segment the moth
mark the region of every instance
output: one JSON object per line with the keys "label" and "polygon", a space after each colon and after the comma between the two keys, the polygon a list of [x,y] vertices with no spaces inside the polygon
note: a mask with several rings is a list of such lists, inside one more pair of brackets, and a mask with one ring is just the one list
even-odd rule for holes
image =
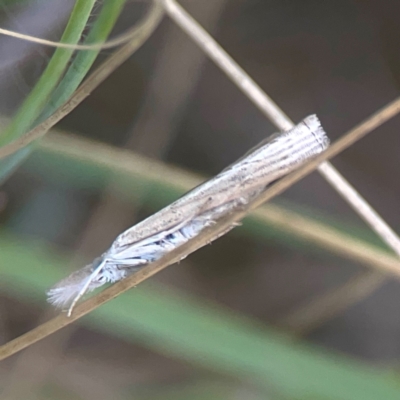
{"label": "moth", "polygon": [[[75,305],[85,294],[107,283],[112,283],[123,279],[146,265],[159,259],[169,252],[187,242],[201,233],[204,229],[248,203],[266,189],[268,185],[297,168],[329,147],[329,140],[316,115],[310,115],[291,130],[273,135],[259,144],[240,159],[209,180],[195,188],[173,203],[130,228],[118,236],[107,251],[88,265],[62,280],[47,292],[49,302],[60,308],[68,308],[69,317]],[[234,227],[232,226],[218,237]]]}

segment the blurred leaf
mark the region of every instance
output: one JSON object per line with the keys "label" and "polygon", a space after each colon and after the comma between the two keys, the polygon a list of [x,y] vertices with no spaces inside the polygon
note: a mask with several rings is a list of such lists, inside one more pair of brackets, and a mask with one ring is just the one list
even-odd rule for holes
{"label": "blurred leaf", "polygon": [[[92,50],[88,51],[79,51],[64,76],[62,80],[52,94],[50,99],[37,124],[44,120],[54,112],[58,108],[67,101],[83,80],[96,58],[100,50]],[[100,43],[106,40],[115,24],[122,10],[126,0],[105,1],[101,11],[91,29],[85,41],[85,44],[96,43]]]}
{"label": "blurred leaf", "polygon": [[[295,399],[310,398],[353,400],[400,399],[400,389],[378,369],[373,369],[351,359],[297,343],[280,333],[269,330],[261,324],[210,303],[205,303],[196,298],[166,290],[152,282],[119,297],[79,321],[127,341],[138,342],[157,351],[251,382],[267,390],[273,389],[284,395]],[[66,260],[39,242],[24,242],[2,234],[0,240],[2,250],[0,254],[1,284],[3,291],[27,301],[44,303],[44,290],[65,274]]]}
{"label": "blurred leaf", "polygon": [[[74,51],[70,49],[57,48],[40,78],[21,106],[8,127],[2,133],[0,137],[0,145],[3,145],[20,136],[30,129],[33,123],[42,111],[52,92],[60,80]],[[70,43],[74,44],[79,41],[89,18],[96,0],[76,0],[76,2],[67,25],[60,41],[64,43]]]}
{"label": "blurred leaf", "polygon": [[189,381],[183,384],[163,385],[156,387],[153,386],[147,389],[134,389],[130,392],[135,400],[208,400],[210,399],[217,400],[228,400],[228,399],[244,397],[248,400],[274,399],[272,398],[254,394],[253,391],[230,382]]}
{"label": "blurred leaf", "polygon": [[0,6],[7,6],[16,5],[20,5],[24,3],[26,3],[31,0],[0,0]]}
{"label": "blurred leaf", "polygon": [[[28,173],[39,176],[57,185],[61,183],[77,189],[99,191],[112,181],[114,187],[118,185],[118,191],[115,195],[136,203],[142,193],[146,193],[146,197],[141,201],[153,209],[158,209],[170,203],[199,183],[203,178],[197,175],[125,150],[115,148],[96,142],[67,135],[53,134],[42,142],[26,163]],[[309,216],[309,221],[321,221],[321,229],[329,229],[342,238],[351,238],[359,241],[363,245],[390,253],[379,237],[367,229],[363,229],[356,225],[324,215],[322,212],[288,202],[275,201],[279,206],[280,211],[294,214],[292,210],[299,215]],[[308,238],[294,232],[289,225],[269,223],[267,219],[260,220],[254,216],[248,216],[241,231],[265,239],[274,239],[299,250],[316,253],[326,254],[327,247],[314,241],[307,245]],[[333,247],[327,250],[336,251]],[[331,228],[332,222],[336,229]]]}
{"label": "blurred leaf", "polygon": [[279,199],[278,203],[287,210],[293,211],[307,217],[326,225],[330,226],[338,231],[359,239],[367,243],[380,248],[392,254],[393,253],[375,232],[367,226],[366,226],[364,221],[360,219],[360,224],[345,219],[337,216],[329,215],[322,211],[306,205],[300,204],[285,200]]}
{"label": "blurred leaf", "polygon": [[[74,50],[57,48],[47,67],[7,128],[0,134],[0,145],[3,145],[17,138],[27,132],[34,124],[42,121],[48,117],[70,97],[82,81],[92,65],[100,50],[80,51],[69,65],[67,72],[63,76]],[[85,43],[103,42],[108,37],[121,11],[126,0],[115,0],[105,2],[98,17],[91,28]],[[97,0],[77,0],[63,35],[60,41],[66,43],[78,43]],[[29,153],[33,144],[0,161],[0,180],[6,179],[26,157]]]}

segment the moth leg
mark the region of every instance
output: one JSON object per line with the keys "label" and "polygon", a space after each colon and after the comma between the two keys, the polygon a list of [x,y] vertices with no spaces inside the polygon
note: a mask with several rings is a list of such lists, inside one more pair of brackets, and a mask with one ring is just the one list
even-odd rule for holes
{"label": "moth leg", "polygon": [[85,283],[79,292],[75,297],[72,302],[68,310],[67,316],[70,317],[74,308],[77,303],[84,295],[87,292],[90,285],[93,281],[98,275],[101,271],[106,263],[107,259],[103,259],[101,263],[97,266],[91,274],[90,274]]}

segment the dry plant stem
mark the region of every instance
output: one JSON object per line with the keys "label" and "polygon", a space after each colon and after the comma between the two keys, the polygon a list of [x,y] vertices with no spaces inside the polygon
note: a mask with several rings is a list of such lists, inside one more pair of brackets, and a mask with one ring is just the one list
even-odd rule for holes
{"label": "dry plant stem", "polygon": [[[163,0],[164,7],[171,18],[185,31],[243,92],[279,129],[286,130],[292,128],[293,123],[279,107],[261,89],[246,73],[193,18],[189,15],[173,0]],[[362,197],[335,169],[330,163],[324,163],[319,166],[319,171],[325,178],[382,239],[396,254],[400,257],[400,240],[398,236],[391,228]],[[318,318],[321,323],[329,316],[324,316],[324,309],[331,315],[334,309],[339,310],[343,309],[344,304],[350,304],[366,296],[384,281],[379,273],[371,273],[372,277],[353,279],[350,286],[346,284],[342,287],[337,288],[338,297],[328,293],[326,298],[318,298],[308,306],[310,310],[306,307],[299,310],[299,315],[309,315],[308,326],[317,326]],[[397,101],[392,103],[393,109],[388,111],[398,112],[399,105]],[[343,297],[346,292],[347,303],[344,300],[335,305],[336,299]],[[358,296],[351,296],[349,289],[351,285]],[[321,300],[324,307],[318,306]],[[358,286],[364,290],[357,290]]]}
{"label": "dry plant stem", "polygon": [[29,145],[29,144],[45,135],[51,127],[52,127],[73,110],[86,98],[90,95],[93,90],[98,86],[116,69],[124,62],[143,44],[156,28],[161,20],[163,15],[163,10],[158,1],[156,0],[148,14],[135,31],[135,37],[128,43],[117,51],[111,56],[89,76],[68,101],[47,119],[21,137],[6,145],[0,148],[0,159],[4,158]]}
{"label": "dry plant stem", "polygon": [[[289,118],[273,101],[230,56],[175,0],[161,0],[168,14],[198,45],[225,73],[236,85],[280,130],[287,130],[293,128],[294,124]],[[400,257],[400,238],[380,216],[375,211],[368,203],[338,172],[330,163],[323,163],[317,168],[324,177],[383,240]]]}
{"label": "dry plant stem", "polygon": [[356,262],[360,262],[373,268],[373,271],[366,271],[356,275],[348,281],[330,290],[326,293],[317,296],[306,303],[297,307],[287,315],[277,321],[276,325],[298,336],[304,336],[319,326],[340,313],[355,303],[366,297],[382,285],[388,276],[376,270],[376,268],[381,269],[383,263],[395,267],[399,265],[399,261],[392,256],[386,254],[381,251],[368,246],[350,236],[346,237],[337,233],[335,230],[290,211],[283,211],[272,204],[261,208],[254,213],[258,220],[266,220],[270,224],[275,224],[278,229],[286,229],[293,234],[297,233],[299,237],[343,256]]}
{"label": "dry plant stem", "polygon": [[373,229],[392,250],[400,257],[400,241],[399,237],[392,229],[382,218],[360,195],[351,185],[349,185],[342,175],[328,163],[324,163],[319,166],[318,170],[332,186],[334,186],[340,195],[351,204],[354,209]]}
{"label": "dry plant stem", "polygon": [[267,223],[292,234],[300,238],[348,259],[365,265],[375,270],[377,275],[382,276],[383,272],[392,271],[399,271],[396,275],[400,275],[400,262],[397,258],[371,246],[367,246],[364,242],[356,239],[351,236],[344,236],[328,226],[304,217],[297,213],[281,209],[274,205],[269,205],[256,210],[253,215],[260,221],[264,221]]}
{"label": "dry plant stem", "polygon": [[[331,145],[324,153],[320,155],[303,167],[279,181],[268,190],[257,198],[252,205],[252,208],[256,207],[285,190],[286,189],[316,168],[326,160],[335,156],[378,127],[396,115],[400,112],[400,98],[398,98],[374,114],[366,120],[352,129],[342,137]],[[400,270],[396,268],[395,273],[399,274]]]}
{"label": "dry plant stem", "polygon": [[[282,130],[289,129],[294,126],[290,120],[278,107],[259,87],[201,27],[181,8],[172,0],[161,0],[168,13],[203,49],[262,111]],[[158,2],[155,2],[152,10],[142,27],[137,28],[136,33],[141,32],[137,38],[125,46],[108,60],[87,79],[68,102],[45,121],[22,137],[0,149],[0,159],[11,154],[42,136],[53,126],[89,95],[92,90],[108,77],[110,73],[129,57],[144,41],[152,31],[161,17],[161,13]],[[318,169],[324,176],[381,237],[400,257],[400,240],[396,234],[386,223],[343,177],[329,163],[324,163]]]}
{"label": "dry plant stem", "polygon": [[[37,399],[32,394],[37,392],[48,379],[54,370],[54,366],[59,362],[59,358],[63,355],[63,351],[71,336],[77,327],[73,326],[69,327],[47,341],[39,344],[38,346],[30,347],[15,360],[12,367],[3,379],[1,394],[1,399],[14,400],[28,398],[32,400]],[[38,321],[42,323],[50,317],[50,309],[40,317]],[[40,360],[40,368],[37,367],[38,360]]]}
{"label": "dry plant stem", "polygon": [[[156,184],[162,182],[181,191],[188,191],[202,183],[205,179],[187,172],[128,151],[112,147],[105,144],[67,134],[53,133],[40,143],[40,147],[55,155],[59,154],[74,159],[83,159],[95,164],[101,164],[106,166],[116,174],[137,176],[141,180]],[[326,225],[273,204],[267,204],[251,214],[256,220],[288,233],[322,248],[377,270],[394,269],[400,265],[398,259],[381,250],[356,239],[351,236],[344,235]]]}
{"label": "dry plant stem", "polygon": [[[365,273],[355,277],[322,295],[318,296],[306,304],[300,306],[292,311],[277,324],[288,329],[298,335],[305,335],[331,318],[355,303],[367,297],[384,283],[387,277],[377,272],[365,272]],[[397,235],[392,232],[390,228],[386,229],[386,225],[378,224],[374,227],[376,231],[380,230],[380,236],[386,238],[386,242],[399,256],[398,249]],[[367,203],[363,203],[364,209],[363,214],[373,217],[372,224],[379,216]],[[359,194],[350,188],[347,188],[346,193],[340,193],[344,196],[352,196],[356,198]],[[340,183],[342,176],[336,176],[336,171],[329,171],[331,172],[328,176],[328,180],[335,179]],[[367,249],[360,249],[366,256]],[[320,165],[320,168],[324,168],[327,163]],[[353,251],[356,249],[352,245]],[[339,188],[343,186],[338,185]]]}
{"label": "dry plant stem", "polygon": [[[294,126],[290,120],[283,112],[233,60],[196,21],[194,21],[174,0],[160,0],[169,14],[200,46],[224,71],[253,102],[282,130],[289,129]],[[47,131],[85,99],[95,87],[108,77],[111,72],[121,64],[141,45],[154,29],[162,16],[158,1],[156,1],[147,19],[137,31],[141,34],[121,49],[108,60],[87,79],[68,102],[45,121],[22,137],[0,149],[0,159],[11,154],[44,135]],[[318,167],[320,172],[367,222],[400,257],[400,240],[396,234],[386,223],[343,177],[327,162]],[[389,112],[398,112],[398,105],[395,100],[393,107]]]}
{"label": "dry plant stem", "polygon": [[[163,268],[181,257],[193,251],[209,241],[218,232],[223,230],[233,222],[241,219],[245,214],[245,212],[240,212],[220,224],[206,231],[201,235],[190,242],[140,271],[131,277],[118,283],[77,307],[71,319],[61,315],[3,346],[0,349],[0,356],[2,359],[39,340],[84,315],[101,304],[113,298],[151,276]],[[332,146],[327,152],[318,158],[298,171],[283,179],[270,189],[265,192],[252,206],[251,208],[281,192],[306,174],[312,171],[322,161],[337,154],[343,149],[394,115],[399,112],[399,100],[397,100],[381,113],[374,116],[365,123],[351,131],[351,135],[343,138]],[[399,272],[396,267],[393,272]]]}
{"label": "dry plant stem", "polygon": [[164,7],[166,12],[170,17],[204,52],[236,85],[280,130],[289,130],[293,128],[294,124],[273,101],[254,81],[228,54],[201,25],[196,22],[175,0],[160,0]]}
{"label": "dry plant stem", "polygon": [[[202,67],[206,58],[203,52],[192,44],[174,25],[170,24],[163,38],[164,43],[155,63],[156,65],[147,89],[140,112],[135,116],[133,126],[128,132],[129,138],[124,147],[126,150],[131,149],[154,159],[162,159],[164,154],[168,151],[171,142],[176,135],[177,129],[193,91],[196,88]],[[101,235],[92,235],[88,240],[88,244],[84,254],[97,254],[106,247],[123,231],[127,228],[126,222],[136,220],[137,210],[148,193],[149,187],[138,189],[134,198],[126,199],[116,195],[121,185],[114,181],[106,187],[100,200],[93,211],[90,221],[93,231],[101,232]],[[219,18],[227,0],[213,0],[212,3],[197,2],[192,5],[194,10],[211,30]],[[186,191],[198,184],[194,183],[187,186]],[[157,162],[152,160],[152,167]]]}
{"label": "dry plant stem", "polygon": [[0,34],[1,34],[30,42],[44,45],[49,46],[55,48],[60,48],[76,50],[99,50],[110,49],[121,45],[129,41],[138,34],[138,30],[140,30],[140,27],[134,26],[125,32],[112,39],[108,40],[104,42],[89,44],[71,44],[53,41],[40,38],[30,35],[19,33],[18,32],[2,28],[0,28]]}
{"label": "dry plant stem", "polygon": [[[336,155],[397,113],[400,107],[400,100],[397,100],[350,131],[319,156],[296,171],[283,178],[264,192],[250,204],[246,210],[238,211],[227,218],[206,229],[196,237],[172,251],[162,258],[138,271],[138,272],[106,289],[75,308],[72,317],[62,314],[0,347],[0,361],[40,340],[87,314],[101,305],[142,282],[168,266],[207,244],[220,233],[224,231],[234,223],[243,219],[247,213],[283,191],[317,168],[319,164]],[[400,264],[395,266],[387,266],[386,271],[400,276]]]}

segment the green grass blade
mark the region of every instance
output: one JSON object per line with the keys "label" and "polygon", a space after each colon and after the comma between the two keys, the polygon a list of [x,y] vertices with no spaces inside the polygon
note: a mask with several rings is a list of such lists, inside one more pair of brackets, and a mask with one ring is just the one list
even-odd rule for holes
{"label": "green grass blade", "polygon": [[[392,380],[384,376],[382,371],[368,367],[354,360],[293,342],[284,335],[268,330],[265,326],[212,304],[206,304],[198,299],[166,290],[152,282],[120,296],[84,318],[80,322],[128,341],[137,342],[158,351],[255,384],[264,390],[273,388],[283,395],[295,399],[354,400],[400,399],[400,389]],[[28,301],[43,304],[46,289],[65,273],[67,261],[38,242],[23,242],[15,238],[0,234],[1,251],[0,256],[1,286],[3,291]]]}
{"label": "green grass blade", "polygon": [[[73,52],[72,50],[58,48],[55,51],[49,63],[36,84],[23,103],[13,118],[11,122],[0,134],[0,146],[1,146],[19,137],[31,128],[33,124],[43,110],[52,92],[60,80],[68,64]],[[89,18],[96,0],[77,0],[74,7],[65,30],[60,41],[67,43],[78,43]],[[0,183],[8,178],[25,158],[30,152],[29,148],[20,151],[0,161]]]}
{"label": "green grass blade", "polygon": [[[38,123],[42,121],[52,114],[57,108],[64,104],[78,87],[94,62],[100,50],[91,50],[89,51],[80,51],[77,55],[60,83],[53,93],[45,110]],[[109,35],[117,20],[122,10],[126,0],[115,0],[111,1],[106,1],[84,44],[97,43],[105,41]]]}
{"label": "green grass blade", "polygon": [[[58,48],[54,53],[45,70],[34,87],[21,106],[8,127],[4,130],[0,136],[0,146],[1,146],[22,135],[29,129],[42,111],[52,92],[60,80],[64,72],[73,53],[74,50]],[[61,39],[61,42],[74,44],[78,42],[90,16],[96,0],[76,0],[76,2],[67,25]]]}
{"label": "green grass blade", "polygon": [[[77,189],[94,190],[102,190],[111,180],[119,189],[118,196],[123,196],[129,200],[137,201],[138,197],[142,191],[146,193],[145,203],[156,209],[168,204],[199,183],[200,177],[189,172],[148,159],[139,155],[89,140],[54,134],[42,142],[27,163],[27,167],[30,172],[46,178],[50,182],[57,183],[61,182]],[[292,232],[289,225],[282,229],[252,216],[246,219],[249,223],[244,224],[243,231],[254,236],[266,239],[275,239],[297,249],[314,252],[327,249],[314,241],[310,242],[313,246],[305,246],[308,240]],[[344,221],[337,220],[333,230],[340,236],[346,238],[350,237],[358,240],[367,247],[389,253],[388,249],[377,236],[368,229],[364,229]],[[301,208],[295,204],[290,206],[286,203],[278,207],[283,211],[303,215],[310,215],[309,221],[319,221],[322,228],[329,228],[334,219],[323,215],[323,213]]]}
{"label": "green grass blade", "polygon": [[[92,65],[100,50],[79,51],[56,89],[54,84],[58,82],[66,65],[67,56],[72,54],[70,50],[57,49],[50,62],[48,67],[12,122],[2,135],[9,136],[12,140],[21,135],[32,126],[33,122],[39,123],[48,117],[70,97],[82,81]],[[115,0],[105,2],[98,17],[84,43],[98,43],[106,40],[123,8],[126,0]],[[82,31],[88,20],[91,12],[76,12],[71,14],[69,23],[61,41],[78,42]],[[5,180],[31,152],[32,145],[8,157],[4,160],[0,160],[0,180]],[[80,20],[79,30],[67,33],[68,26],[73,25],[76,19]],[[43,104],[36,103],[35,99],[39,96]],[[57,68],[51,68],[49,73],[50,64],[56,64]],[[36,108],[31,108],[32,102],[36,104]],[[0,136],[0,143],[5,144],[1,141],[4,136]],[[24,114],[28,108],[29,114]],[[87,1],[86,6],[91,5]],[[50,86],[48,79],[52,82]]]}

